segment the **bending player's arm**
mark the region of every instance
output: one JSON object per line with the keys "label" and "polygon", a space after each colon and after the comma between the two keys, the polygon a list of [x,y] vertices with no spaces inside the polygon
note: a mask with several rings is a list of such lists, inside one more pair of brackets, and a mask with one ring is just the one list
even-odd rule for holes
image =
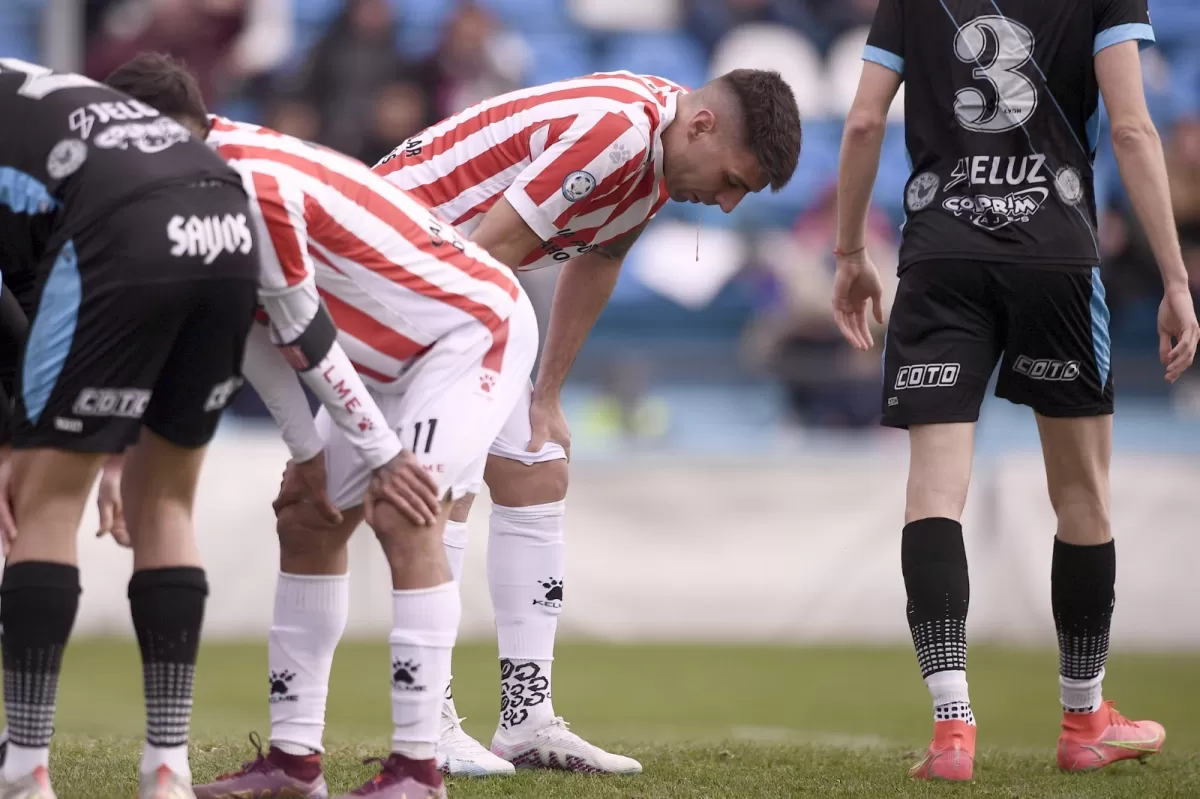
{"label": "bending player's arm", "polygon": [[544,347],[537,375],[535,399],[557,402],[569,371],[595,323],[614,290],[623,261],[648,223],[644,223],[628,233],[565,263],[557,280]]}
{"label": "bending player's arm", "polygon": [[[593,201],[639,178],[649,145],[648,133],[623,114],[596,111],[578,114],[567,128],[556,134],[548,133],[545,148],[519,176],[485,216],[471,239],[511,268],[518,269],[542,243],[553,240]],[[559,403],[559,392],[573,362],[615,286],[624,257],[645,224],[625,235],[565,263],[558,279],[535,390],[530,449],[537,451],[548,437],[569,448],[568,434]]]}
{"label": "bending player's arm", "polygon": [[243,373],[267,408],[279,427],[292,459],[299,463],[305,462],[321,453],[325,444],[317,429],[306,397],[292,367],[272,341],[266,324],[254,324],[247,339],[243,368]]}
{"label": "bending player's arm", "polygon": [[294,197],[273,178],[253,175],[262,262],[260,300],[269,318],[274,355],[268,355],[261,331],[255,331],[248,342],[247,376],[282,428],[294,461],[308,461],[322,449],[304,397],[293,373],[279,367],[282,360],[298,373],[372,470],[389,462],[403,450],[401,445],[336,339],[338,330],[316,291],[315,270],[307,250],[307,225],[302,194]]}

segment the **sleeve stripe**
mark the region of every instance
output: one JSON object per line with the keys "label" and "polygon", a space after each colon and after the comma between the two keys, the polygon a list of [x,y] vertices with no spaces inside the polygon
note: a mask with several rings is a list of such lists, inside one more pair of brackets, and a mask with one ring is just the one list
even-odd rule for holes
{"label": "sleeve stripe", "polygon": [[289,286],[303,282],[308,276],[308,270],[296,231],[287,212],[278,181],[272,176],[255,172],[253,176],[253,183],[259,206],[285,280]]}
{"label": "sleeve stripe", "polygon": [[1128,23],[1115,26],[1102,31],[1095,37],[1093,55],[1109,47],[1128,41],[1139,41],[1139,49],[1144,49],[1155,42],[1155,35],[1151,25],[1143,23]]}
{"label": "sleeve stripe", "polygon": [[904,58],[896,54],[878,47],[867,45],[864,50],[863,57],[864,61],[872,62],[891,70],[903,76],[904,72],[905,60]]}

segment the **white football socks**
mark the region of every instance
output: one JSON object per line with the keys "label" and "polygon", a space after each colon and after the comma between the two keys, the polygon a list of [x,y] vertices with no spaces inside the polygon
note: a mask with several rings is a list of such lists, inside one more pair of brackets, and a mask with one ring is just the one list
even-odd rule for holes
{"label": "white football socks", "polygon": [[1102,668],[1097,676],[1088,680],[1072,679],[1059,676],[1061,702],[1064,712],[1073,713],[1093,713],[1101,707],[1103,701],[1102,696],[1102,684],[1106,671]]}
{"label": "white football socks", "polygon": [[925,680],[933,701],[935,722],[955,720],[962,721],[970,725],[976,725],[970,704],[966,672],[962,670],[946,670],[930,674]]}
{"label": "white football socks", "polygon": [[554,719],[551,697],[550,677],[555,635],[563,601],[564,537],[565,500],[553,503],[524,507],[493,506],[490,519],[488,558],[489,586],[496,618],[502,685],[500,730],[511,737],[518,731],[537,731]]}
{"label": "white football socks", "polygon": [[441,709],[450,679],[452,653],[461,616],[461,603],[457,582],[450,581],[434,588],[393,591],[394,626],[389,638],[391,654],[393,736],[392,751],[415,760],[433,759],[440,734]]}
{"label": "white football socks", "polygon": [[268,640],[269,698],[271,722],[271,744],[289,754],[304,755],[321,752],[330,677],[335,650],[345,630],[349,613],[349,575],[299,575],[280,573],[278,578],[274,617]]}

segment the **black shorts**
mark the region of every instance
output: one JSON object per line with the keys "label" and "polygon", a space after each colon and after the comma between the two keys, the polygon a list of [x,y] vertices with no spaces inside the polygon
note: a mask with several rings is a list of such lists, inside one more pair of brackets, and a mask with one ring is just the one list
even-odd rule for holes
{"label": "black shorts", "polygon": [[904,428],[911,425],[977,421],[990,377],[999,360],[996,396],[1026,406],[1047,417],[1085,417],[1112,414],[1113,404],[1108,311],[1098,268],[1041,266],[943,260],[915,263],[902,272],[889,321],[884,356],[883,425]]}
{"label": "black shorts", "polygon": [[209,443],[222,411],[242,385],[241,366],[247,334],[252,324],[259,268],[246,197],[241,188],[224,182],[163,188],[132,201],[50,253],[17,380],[14,448],[53,448],[79,452],[118,453],[136,441],[142,424],[176,445],[195,448]]}

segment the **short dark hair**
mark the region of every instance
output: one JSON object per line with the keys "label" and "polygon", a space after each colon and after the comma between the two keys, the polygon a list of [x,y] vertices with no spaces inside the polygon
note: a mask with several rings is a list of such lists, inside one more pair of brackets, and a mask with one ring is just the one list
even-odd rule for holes
{"label": "short dark hair", "polygon": [[204,123],[207,119],[207,110],[197,81],[183,62],[167,54],[144,51],[109,74],[105,80],[107,85],[151,106],[160,112],[178,120],[186,119]]}
{"label": "short dark hair", "polygon": [[769,180],[772,191],[777,192],[789,183],[796,169],[800,155],[802,134],[800,116],[794,93],[778,72],[753,69],[736,69],[717,78],[716,82],[732,93],[740,105],[744,123],[744,134],[748,148]]}

